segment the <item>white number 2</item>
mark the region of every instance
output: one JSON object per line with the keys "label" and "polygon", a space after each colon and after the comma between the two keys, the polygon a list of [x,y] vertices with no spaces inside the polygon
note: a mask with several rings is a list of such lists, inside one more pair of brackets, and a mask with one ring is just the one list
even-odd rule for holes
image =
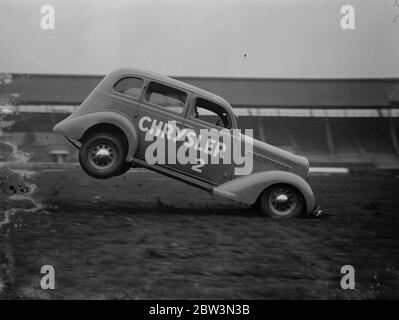
{"label": "white number 2", "polygon": [[195,165],[192,166],[192,170],[198,172],[202,172],[202,169],[201,169],[205,164],[205,160],[201,158],[196,160],[199,162],[199,163]]}

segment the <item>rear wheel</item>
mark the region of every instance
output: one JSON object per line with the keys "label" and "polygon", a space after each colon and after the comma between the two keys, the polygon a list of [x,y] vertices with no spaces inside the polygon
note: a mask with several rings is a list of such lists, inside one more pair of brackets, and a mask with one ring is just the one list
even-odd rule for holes
{"label": "rear wheel", "polygon": [[128,170],[125,159],[127,154],[127,146],[122,136],[115,133],[103,132],[105,133],[94,133],[84,139],[81,146],[79,154],[79,161],[82,168],[88,175],[98,179],[105,179],[113,177],[113,176],[122,174]]}
{"label": "rear wheel", "polygon": [[125,161],[125,163],[122,167],[121,170],[115,175],[118,176],[123,175],[125,173],[132,167],[132,164],[129,162]]}
{"label": "rear wheel", "polygon": [[259,206],[261,213],[269,217],[274,218],[282,219],[287,218],[291,218],[296,217],[301,214],[305,206],[304,199],[301,193],[295,188],[289,185],[283,184],[278,184],[280,185],[275,185],[268,188],[260,195],[259,202]]}

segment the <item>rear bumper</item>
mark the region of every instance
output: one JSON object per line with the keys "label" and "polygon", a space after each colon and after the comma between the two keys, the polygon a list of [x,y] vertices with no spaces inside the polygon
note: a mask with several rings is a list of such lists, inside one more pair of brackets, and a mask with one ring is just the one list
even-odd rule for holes
{"label": "rear bumper", "polygon": [[67,137],[65,137],[68,142],[73,145],[76,149],[80,150],[80,146],[74,141],[71,139]]}

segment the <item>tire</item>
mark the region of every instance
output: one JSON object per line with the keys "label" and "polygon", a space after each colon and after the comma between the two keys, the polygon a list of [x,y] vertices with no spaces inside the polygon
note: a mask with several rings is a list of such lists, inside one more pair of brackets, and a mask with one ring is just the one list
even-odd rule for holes
{"label": "tire", "polygon": [[125,163],[122,167],[120,171],[121,172],[119,172],[114,176],[120,176],[127,172],[132,166],[133,165],[129,162],[125,161]]}
{"label": "tire", "polygon": [[285,184],[277,184],[279,185],[274,185],[268,188],[260,195],[259,199],[259,204],[260,212],[264,215],[271,218],[281,219],[285,219],[292,218],[299,216],[303,211],[305,207],[304,199],[301,193],[295,188],[289,185]]}
{"label": "tire", "polygon": [[94,133],[83,140],[79,153],[79,161],[82,168],[89,176],[99,179],[107,179],[120,174],[126,167],[127,146],[122,136],[115,133],[105,132],[101,133]]}

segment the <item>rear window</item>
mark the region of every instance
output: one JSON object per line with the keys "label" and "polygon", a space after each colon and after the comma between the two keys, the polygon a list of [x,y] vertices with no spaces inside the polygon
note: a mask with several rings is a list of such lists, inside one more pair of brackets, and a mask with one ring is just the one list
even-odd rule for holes
{"label": "rear window", "polygon": [[157,105],[174,112],[179,113],[183,113],[185,103],[187,98],[187,94],[180,90],[161,84],[155,82],[151,82],[148,87],[146,92],[145,99],[148,102]]}
{"label": "rear window", "polygon": [[127,77],[120,80],[115,84],[114,89],[118,92],[135,98],[138,99],[141,95],[142,90],[144,81],[142,79],[134,77]]}

